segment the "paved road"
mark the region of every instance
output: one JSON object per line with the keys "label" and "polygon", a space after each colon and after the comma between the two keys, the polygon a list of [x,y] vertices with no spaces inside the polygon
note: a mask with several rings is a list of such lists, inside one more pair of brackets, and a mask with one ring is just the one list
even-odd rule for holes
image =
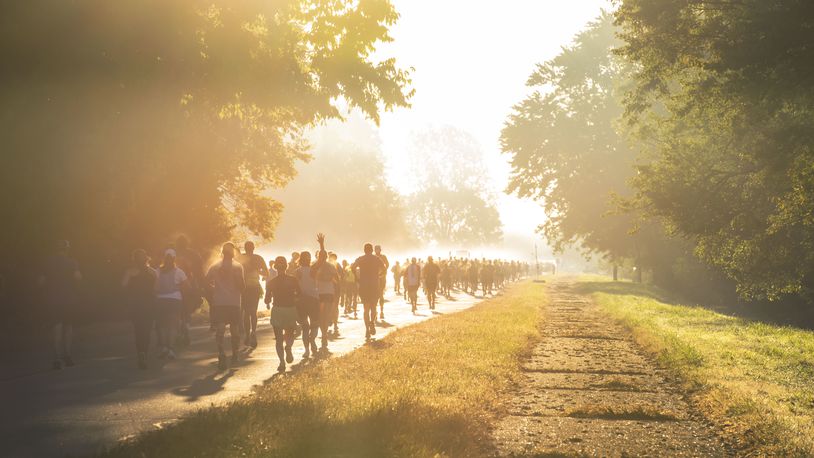
{"label": "paved road", "polygon": [[[151,361],[151,368],[145,372],[136,369],[131,327],[126,323],[98,325],[77,330],[75,349],[76,366],[59,371],[49,370],[50,361],[47,349],[36,355],[21,356],[15,361],[5,364],[0,380],[1,405],[0,436],[4,457],[72,456],[93,454],[123,439],[151,429],[161,428],[190,412],[250,395],[253,387],[271,379],[278,363],[274,348],[273,333],[266,318],[258,328],[259,347],[235,368],[217,373],[213,338],[207,327],[193,328],[193,343],[176,360],[160,365],[158,360]],[[440,299],[436,312],[430,312],[424,303],[413,316],[407,303],[390,293],[385,308],[386,319],[378,329],[378,339],[397,328],[428,319],[439,314],[452,313],[468,308],[481,299],[458,293],[450,300]],[[345,316],[340,319],[340,337],[328,344],[333,357],[345,354],[364,344],[364,328],[360,313],[358,321]],[[294,348],[296,369],[302,354],[302,345],[299,339]]]}

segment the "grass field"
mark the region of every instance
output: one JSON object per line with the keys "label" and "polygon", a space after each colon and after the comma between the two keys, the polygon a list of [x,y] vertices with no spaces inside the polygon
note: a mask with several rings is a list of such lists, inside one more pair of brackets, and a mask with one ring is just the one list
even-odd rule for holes
{"label": "grass field", "polygon": [[658,289],[624,282],[616,283],[591,279],[579,282],[578,290],[591,294],[602,308],[632,329],[637,340],[656,354],[664,365],[681,376],[693,393],[692,400],[711,419],[726,431],[728,437],[737,438],[741,451],[761,456],[814,456],[814,332],[753,322],[716,313],[703,308],[672,304]]}
{"label": "grass field", "polygon": [[541,307],[545,299],[544,286],[527,282],[510,287],[504,296],[486,301],[466,311],[444,316],[396,331],[383,339],[349,354],[274,380],[249,399],[201,412],[165,430],[153,432],[109,452],[109,456],[471,456],[489,453],[489,422],[498,410],[497,398],[519,373],[518,360],[538,333]]}

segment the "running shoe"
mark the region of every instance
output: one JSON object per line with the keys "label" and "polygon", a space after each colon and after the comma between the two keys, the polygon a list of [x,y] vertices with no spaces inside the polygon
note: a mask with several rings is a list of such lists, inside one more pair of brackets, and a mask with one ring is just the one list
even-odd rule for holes
{"label": "running shoe", "polygon": [[250,342],[249,346],[254,349],[256,349],[258,345],[256,334],[257,333],[253,332],[251,334]]}
{"label": "running shoe", "polygon": [[286,367],[285,363],[280,363],[280,364],[277,369],[278,372],[281,373],[285,372],[286,371]]}

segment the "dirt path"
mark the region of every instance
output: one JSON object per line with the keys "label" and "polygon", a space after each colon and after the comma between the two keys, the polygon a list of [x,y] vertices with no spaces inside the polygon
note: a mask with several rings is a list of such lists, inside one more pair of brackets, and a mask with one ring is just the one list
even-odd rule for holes
{"label": "dirt path", "polygon": [[600,312],[587,296],[575,294],[567,281],[558,281],[549,286],[550,302],[546,309],[541,341],[534,347],[530,358],[524,362],[524,380],[514,391],[506,404],[509,414],[498,423],[493,434],[498,453],[502,456],[667,456],[673,457],[724,456],[731,455],[709,426],[690,408],[677,385],[667,380],[666,375],[632,340],[631,334]]}

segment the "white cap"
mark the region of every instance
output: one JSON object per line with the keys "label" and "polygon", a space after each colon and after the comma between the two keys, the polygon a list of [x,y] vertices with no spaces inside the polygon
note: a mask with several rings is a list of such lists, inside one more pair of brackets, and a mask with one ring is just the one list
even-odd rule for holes
{"label": "white cap", "polygon": [[173,258],[177,257],[175,249],[169,248],[165,250],[164,255],[166,257],[168,255],[172,256]]}

